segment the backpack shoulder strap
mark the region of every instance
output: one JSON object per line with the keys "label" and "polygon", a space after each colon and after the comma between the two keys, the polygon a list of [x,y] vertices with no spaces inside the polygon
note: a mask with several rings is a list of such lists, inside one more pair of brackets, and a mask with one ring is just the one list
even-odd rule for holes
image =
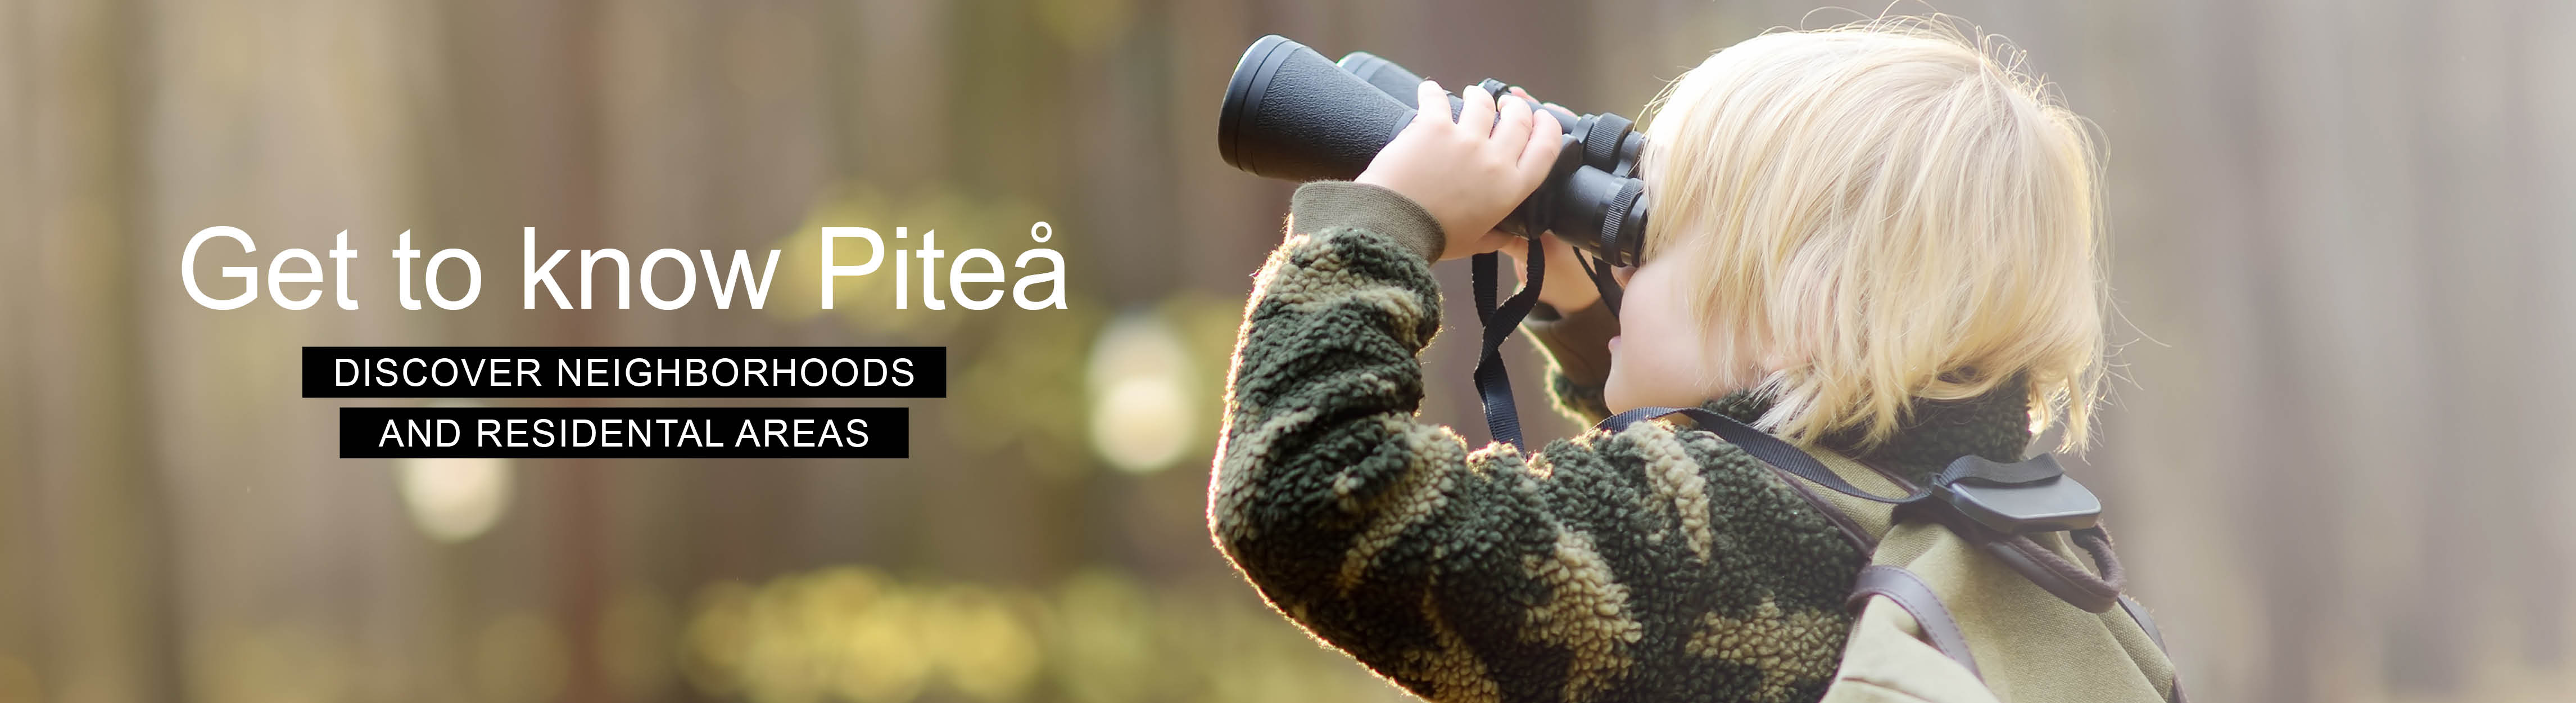
{"label": "backpack shoulder strap", "polygon": [[1873,564],[1862,568],[1846,601],[1846,608],[1857,614],[1873,595],[1884,597],[1914,618],[1933,647],[1983,680],[1960,626],[1927,583],[1911,572],[1896,566]]}
{"label": "backpack shoulder strap", "polygon": [[[2126,613],[2146,634],[2160,652],[2164,652],[2170,664],[2170,651],[2151,615],[2143,605],[2127,595],[2123,594],[2117,597],[2118,604]],[[2188,703],[2178,672],[2168,673],[2166,682],[2167,698],[2170,703]]]}
{"label": "backpack shoulder strap", "polygon": [[2166,650],[2167,646],[2152,618],[2141,604],[2125,594],[2117,598],[2118,604],[2141,628],[2160,650]]}

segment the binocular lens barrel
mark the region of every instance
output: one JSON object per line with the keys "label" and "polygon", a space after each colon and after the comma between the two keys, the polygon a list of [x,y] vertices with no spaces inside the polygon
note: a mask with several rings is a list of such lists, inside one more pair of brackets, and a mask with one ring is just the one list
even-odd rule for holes
{"label": "binocular lens barrel", "polygon": [[1363,51],[1353,51],[1336,62],[1339,67],[1373,86],[1390,96],[1401,100],[1410,95],[1424,79],[1420,76],[1391,61]]}
{"label": "binocular lens barrel", "polygon": [[1301,181],[1353,178],[1363,171],[1377,152],[1410,122],[1416,110],[1335,65],[1302,44],[1271,34],[1254,43],[1244,54],[1229,84],[1219,123],[1220,154],[1230,166],[1268,178]]}

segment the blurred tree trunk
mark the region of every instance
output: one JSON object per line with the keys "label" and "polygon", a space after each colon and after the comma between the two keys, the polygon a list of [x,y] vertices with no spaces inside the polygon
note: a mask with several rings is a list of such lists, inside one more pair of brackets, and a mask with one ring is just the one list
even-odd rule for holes
{"label": "blurred tree trunk", "polygon": [[7,490],[25,497],[11,502],[34,510],[35,553],[10,560],[12,569],[42,574],[28,595],[42,649],[34,653],[46,697],[72,703],[180,700],[176,645],[186,634],[171,627],[172,577],[163,488],[150,450],[154,416],[146,405],[153,372],[140,358],[154,336],[140,324],[141,277],[164,275],[163,257],[138,255],[149,187],[142,156],[147,75],[135,46],[148,18],[135,1],[73,2],[43,0],[11,9],[12,36],[0,42],[12,92],[26,101],[9,105],[18,128],[5,169],[15,173],[5,235],[14,274],[0,284],[21,327],[11,327],[12,388],[24,396],[14,411],[29,430],[11,450]]}

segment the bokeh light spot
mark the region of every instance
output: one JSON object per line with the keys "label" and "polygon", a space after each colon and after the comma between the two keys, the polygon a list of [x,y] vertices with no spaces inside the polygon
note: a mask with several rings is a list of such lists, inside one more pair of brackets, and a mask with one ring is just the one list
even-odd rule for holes
{"label": "bokeh light spot", "polygon": [[1199,421],[1202,411],[1193,400],[1196,395],[1191,355],[1170,323],[1154,313],[1129,313],[1112,320],[1103,330],[1092,350],[1087,374],[1090,403],[1090,438],[1096,452],[1111,466],[1128,472],[1145,473],[1169,468],[1191,445],[1191,438],[1200,432]]}
{"label": "bokeh light spot", "polygon": [[471,540],[489,530],[505,512],[511,500],[512,486],[508,460],[496,458],[409,458],[398,460],[402,498],[417,529],[432,539],[450,544]]}

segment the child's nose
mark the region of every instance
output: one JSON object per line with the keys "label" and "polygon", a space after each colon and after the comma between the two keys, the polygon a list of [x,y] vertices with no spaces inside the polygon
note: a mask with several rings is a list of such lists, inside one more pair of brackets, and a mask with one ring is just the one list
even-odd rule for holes
{"label": "child's nose", "polygon": [[1622,287],[1627,287],[1636,270],[1636,266],[1620,266],[1613,269],[1614,280]]}

